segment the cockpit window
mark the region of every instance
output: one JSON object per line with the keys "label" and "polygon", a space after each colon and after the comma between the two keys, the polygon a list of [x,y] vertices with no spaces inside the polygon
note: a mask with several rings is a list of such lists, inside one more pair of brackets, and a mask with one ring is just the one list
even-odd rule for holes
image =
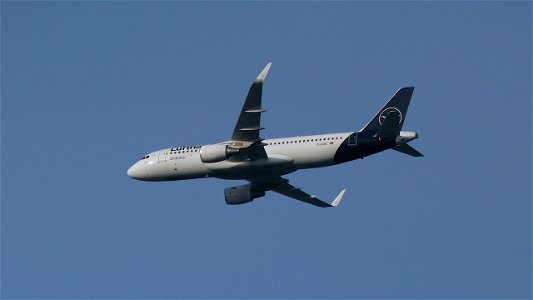
{"label": "cockpit window", "polygon": [[147,155],[143,157],[139,160],[143,160],[149,158],[149,155]]}

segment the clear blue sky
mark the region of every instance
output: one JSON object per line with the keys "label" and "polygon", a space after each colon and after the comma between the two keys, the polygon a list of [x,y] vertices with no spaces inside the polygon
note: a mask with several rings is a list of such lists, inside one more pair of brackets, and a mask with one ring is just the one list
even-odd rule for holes
{"label": "clear blue sky", "polygon": [[[303,297],[326,298],[508,298],[531,297],[532,199],[532,2],[313,2],[309,3],[227,2],[1,2],[1,298],[58,298]],[[427,156],[418,160],[391,150],[353,163],[287,175],[293,183],[328,200],[347,187],[344,201],[335,209],[319,209],[272,193],[243,206],[226,206],[222,189],[242,183],[214,179],[178,182],[149,183],[132,180],[125,175],[128,167],[146,153],[166,147],[209,143],[228,140],[250,83],[269,60],[274,63],[264,88],[264,138],[359,130],[400,86],[416,86],[404,129],[419,131],[420,139],[411,144]]]}

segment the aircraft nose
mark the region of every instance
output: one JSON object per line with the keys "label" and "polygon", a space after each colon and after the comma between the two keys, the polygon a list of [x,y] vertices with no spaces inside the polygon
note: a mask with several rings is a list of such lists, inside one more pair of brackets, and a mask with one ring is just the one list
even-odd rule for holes
{"label": "aircraft nose", "polygon": [[131,178],[139,180],[142,179],[142,170],[140,170],[140,167],[137,163],[133,165],[127,170],[127,175]]}

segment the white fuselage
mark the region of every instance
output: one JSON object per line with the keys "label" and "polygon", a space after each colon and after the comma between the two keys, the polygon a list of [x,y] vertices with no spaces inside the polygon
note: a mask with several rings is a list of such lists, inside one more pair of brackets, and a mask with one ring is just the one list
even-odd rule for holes
{"label": "white fuselage", "polygon": [[[293,172],[299,169],[321,167],[333,165],[333,159],[338,148],[352,132],[337,133],[308,136],[301,136],[282,138],[267,139],[263,141],[268,158],[264,159],[250,160],[239,159],[238,155],[223,161],[211,163],[203,163],[200,156],[200,146],[180,147],[168,148],[150,153],[133,165],[128,171],[128,175],[136,179],[150,181],[166,181],[213,177],[228,179],[248,179],[259,175],[264,176],[265,173],[280,176]],[[224,142],[220,144],[229,144],[232,142]]]}
{"label": "white fuselage", "polygon": [[351,132],[269,139],[263,140],[259,132],[263,129],[261,125],[261,114],[265,111],[262,106],[262,95],[263,83],[272,63],[268,63],[251,85],[229,141],[201,146],[173,147],[153,152],[145,156],[126,171],[129,177],[144,181],[167,181],[214,177],[224,179],[245,180],[249,183],[224,189],[224,197],[227,204],[233,205],[247,203],[265,195],[266,191],[272,191],[296,200],[320,207],[334,207],[338,205],[347,189],[342,190],[333,201],[327,202],[294,186],[283,176],[301,169],[324,167],[359,159],[391,148],[402,153],[417,157],[423,155],[406,143],[418,137],[415,132],[401,132],[401,130],[414,87],[401,87],[378,113],[358,132]]}

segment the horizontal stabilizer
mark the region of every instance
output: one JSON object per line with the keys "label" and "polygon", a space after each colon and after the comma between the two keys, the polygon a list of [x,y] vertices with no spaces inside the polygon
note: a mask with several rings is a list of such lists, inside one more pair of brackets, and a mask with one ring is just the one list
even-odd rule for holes
{"label": "horizontal stabilizer", "polygon": [[392,149],[405,154],[415,157],[423,157],[424,155],[419,152],[408,144],[402,144],[402,145],[394,147]]}

